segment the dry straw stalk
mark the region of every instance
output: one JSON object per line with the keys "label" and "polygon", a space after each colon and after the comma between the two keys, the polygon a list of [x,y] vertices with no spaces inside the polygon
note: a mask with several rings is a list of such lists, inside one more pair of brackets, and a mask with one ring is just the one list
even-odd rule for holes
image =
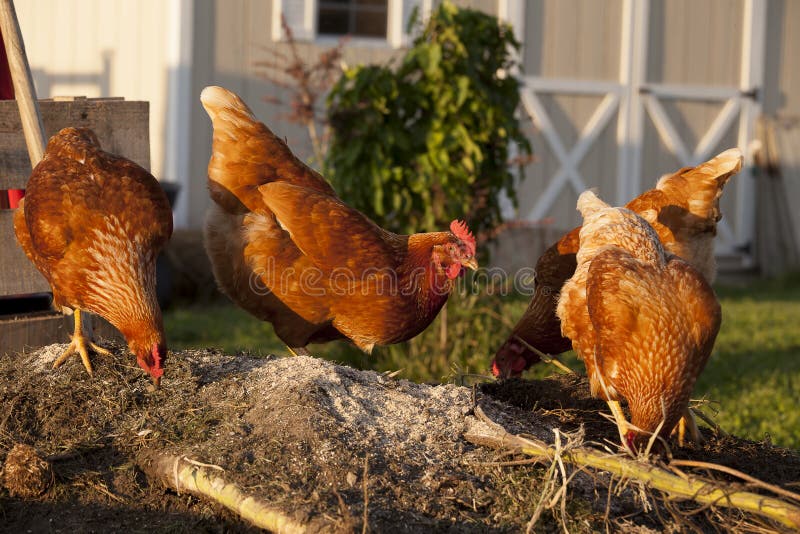
{"label": "dry straw stalk", "polygon": [[[575,447],[561,452],[561,459],[577,466],[595,468],[624,478],[637,480],[674,498],[690,499],[700,503],[719,507],[734,508],[768,518],[792,529],[800,529],[800,507],[780,499],[754,493],[724,487],[719,484],[690,477],[684,478],[653,465],[621,456],[610,455],[606,452],[585,447]],[[480,407],[476,407],[475,415],[492,429],[491,434],[467,432],[464,438],[475,444],[500,449],[511,449],[527,456],[550,459],[556,459],[556,449],[543,442],[511,434],[488,418]]]}

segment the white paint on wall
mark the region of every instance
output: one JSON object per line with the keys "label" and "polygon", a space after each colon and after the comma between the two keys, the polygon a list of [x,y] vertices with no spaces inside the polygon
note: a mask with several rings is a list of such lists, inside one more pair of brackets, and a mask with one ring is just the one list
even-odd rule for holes
{"label": "white paint on wall", "polygon": [[184,4],[181,0],[26,0],[15,5],[39,99],[56,96],[123,97],[127,100],[141,100],[150,102],[150,123],[151,171],[157,177],[173,181],[179,178],[166,174],[166,137],[172,45],[172,13],[175,3]]}

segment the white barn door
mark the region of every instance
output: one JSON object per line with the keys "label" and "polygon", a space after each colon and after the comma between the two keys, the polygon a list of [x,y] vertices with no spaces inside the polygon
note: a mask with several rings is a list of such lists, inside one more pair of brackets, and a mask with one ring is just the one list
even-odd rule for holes
{"label": "white barn door", "polygon": [[[744,266],[753,263],[755,188],[749,169],[755,121],[760,111],[760,88],[763,82],[766,0],[682,2],[682,6],[662,0],[604,0],[607,8],[619,12],[619,54],[616,72],[602,80],[577,77],[552,76],[546,70],[545,61],[532,63],[541,69],[526,76],[521,98],[525,109],[532,119],[539,142],[534,148],[555,172],[543,178],[541,187],[523,199],[524,217],[535,222],[555,217],[554,211],[563,209],[565,191],[575,196],[587,188],[599,186],[609,200],[621,205],[653,185],[659,176],[683,166],[694,166],[730,146],[737,146],[747,155],[745,170],[731,182],[723,200],[723,218],[716,243],[718,254],[735,256]],[[545,100],[557,97],[591,99],[594,110],[583,124],[573,124],[572,142],[565,142],[554,123]],[[616,168],[603,172],[582,163],[599,139],[613,135],[616,142]],[[693,66],[703,77],[701,46],[722,59],[712,65],[722,72],[727,59],[730,73],[709,84],[705,79],[696,84],[691,74]],[[710,17],[730,32],[706,43],[702,34],[691,35],[691,24],[704,24],[692,17]],[[564,20],[549,14],[547,10],[597,8],[579,0],[571,0],[569,7],[544,0],[526,5],[546,20]],[[686,31],[697,49],[679,49],[671,41],[676,28]],[[549,27],[543,25],[539,53],[547,53]],[[525,53],[537,53],[536,47],[526,46]],[[527,27],[526,38],[538,29]],[[715,12],[729,19],[713,19]],[[677,84],[668,78],[683,77]],[[558,113],[562,122],[567,114]],[[735,47],[737,57],[730,57]],[[704,122],[695,115],[704,115]]]}

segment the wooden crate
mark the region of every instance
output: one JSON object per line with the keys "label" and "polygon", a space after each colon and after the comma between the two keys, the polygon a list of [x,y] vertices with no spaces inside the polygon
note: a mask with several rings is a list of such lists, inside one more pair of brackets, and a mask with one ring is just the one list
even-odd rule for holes
{"label": "wooden crate", "polygon": [[[0,210],[0,286],[0,354],[20,351],[26,348],[67,341],[73,328],[72,318],[47,310],[19,312],[26,307],[19,302],[33,295],[50,292],[49,285],[24,254],[16,241],[13,228],[13,210]],[[104,149],[131,159],[146,169],[150,168],[149,137],[149,106],[147,102],[129,101],[119,98],[105,98],[99,99],[76,97],[68,98],[40,100],[39,105],[45,132],[48,138],[64,127],[88,127],[94,131]],[[0,189],[24,189],[31,172],[31,168],[16,101],[0,101]],[[99,317],[94,323],[99,337],[120,337],[117,331]]]}

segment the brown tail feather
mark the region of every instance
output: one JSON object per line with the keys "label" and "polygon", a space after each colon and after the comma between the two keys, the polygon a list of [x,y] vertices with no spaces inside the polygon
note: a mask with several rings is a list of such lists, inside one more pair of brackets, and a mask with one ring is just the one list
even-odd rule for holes
{"label": "brown tail feather", "polygon": [[[657,188],[666,192],[677,191],[685,198],[690,212],[698,217],[715,221],[719,219],[719,210],[718,201],[729,178],[741,170],[743,158],[740,150],[735,148],[721,153],[713,158],[695,167],[682,169],[670,176],[666,176],[659,181]],[[685,193],[689,193],[688,198]]]}
{"label": "brown tail feather", "polygon": [[275,181],[283,181],[335,195],[329,184],[318,174],[296,158],[287,145],[258,120],[248,106],[235,94],[221,87],[209,86],[202,91],[200,99],[213,123],[213,139],[212,156],[208,166],[209,186],[211,198],[226,211],[232,213],[242,213],[266,208],[257,187]]}

